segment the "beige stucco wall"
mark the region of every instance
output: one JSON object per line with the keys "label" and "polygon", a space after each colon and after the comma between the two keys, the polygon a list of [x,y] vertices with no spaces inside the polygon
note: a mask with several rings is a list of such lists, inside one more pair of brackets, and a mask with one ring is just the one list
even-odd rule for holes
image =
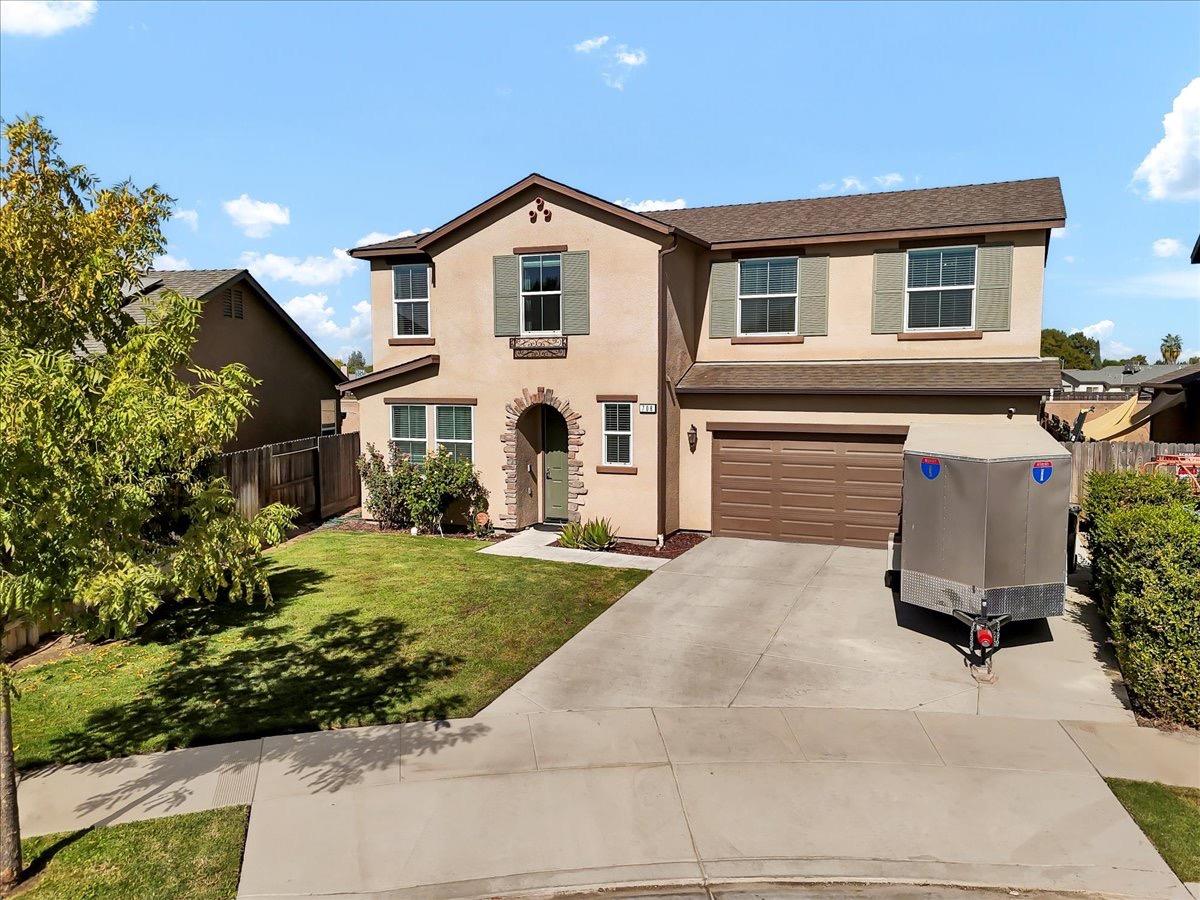
{"label": "beige stucco wall", "polygon": [[242,362],[252,375],[262,381],[253,390],[257,403],[226,450],[246,449],[272,443],[317,436],[321,429],[321,400],[336,400],[339,396],[331,368],[322,365],[268,306],[260,294],[244,279],[238,283],[244,293],[244,319],[224,318],[222,292],[218,291],[205,299],[196,342],[190,358],[195,365],[214,369],[231,362]]}
{"label": "beige stucco wall", "polygon": [[[710,303],[705,303],[697,350],[698,360],[824,360],[1029,357],[1039,356],[1045,244],[1044,230],[987,235],[985,240],[1014,243],[1010,331],[984,333],[980,340],[900,341],[895,334],[871,334],[871,322],[874,251],[898,248],[898,241],[855,242],[843,244],[814,245],[806,249],[811,255],[829,254],[828,336],[807,336],[802,344],[734,345],[729,338],[709,338]],[[708,292],[710,262],[730,258],[728,254],[708,254],[698,258],[697,283],[705,296]],[[953,238],[945,240],[947,246],[955,244]],[[774,255],[787,255],[786,250]]]}
{"label": "beige stucco wall", "polygon": [[[551,192],[529,190],[452,235],[453,241],[433,249],[433,277],[430,292],[430,326],[435,345],[391,347],[387,342],[392,333],[392,290],[390,265],[377,261],[371,268],[374,366],[378,370],[434,352],[441,358],[438,367],[354,389],[359,400],[362,441],[384,450],[391,432],[385,397],[428,398],[475,398],[474,459],[490,498],[493,520],[505,518],[504,447],[505,407],[526,390],[551,389],[582,417],[583,518],[609,517],[623,536],[652,539],[657,533],[657,424],[655,415],[633,415],[633,461],[638,474],[600,474],[602,421],[597,394],[634,394],[642,402],[658,402],[657,327],[659,241],[650,232]],[[492,260],[495,255],[511,254],[514,248],[559,245],[590,252],[590,334],[569,336],[566,359],[514,360],[508,337],[494,337]],[[551,221],[530,222],[528,212],[539,195],[552,209]],[[427,426],[432,442],[433,418]]]}
{"label": "beige stucco wall", "polygon": [[[1035,421],[1040,401],[1034,397],[910,397],[817,395],[797,396],[775,395],[682,395],[681,400],[680,431],[680,470],[679,527],[685,530],[711,530],[711,483],[713,434],[707,430],[709,423],[731,422],[815,424],[900,425],[923,423],[977,421],[1001,423],[1008,420],[1008,408],[1015,408],[1014,420]],[[687,430],[694,425],[698,433],[697,449],[693,454],[687,446]]]}

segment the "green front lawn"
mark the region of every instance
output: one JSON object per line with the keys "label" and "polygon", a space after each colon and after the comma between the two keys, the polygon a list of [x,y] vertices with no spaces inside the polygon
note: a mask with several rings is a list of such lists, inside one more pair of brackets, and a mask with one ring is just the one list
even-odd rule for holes
{"label": "green front lawn", "polygon": [[644,578],[647,572],[481,555],[478,541],[324,529],[270,552],[274,605],[185,607],[164,612],[135,639],[115,642],[20,673],[15,725],[18,765],[26,768],[53,762],[76,762],[280,733],[474,714]]}
{"label": "green front lawn", "polygon": [[1113,778],[1107,780],[1111,789],[1182,882],[1200,882],[1200,790],[1162,784]]}
{"label": "green front lawn", "polygon": [[157,900],[186,897],[190,900],[230,900],[236,895],[249,808],[241,806],[68,833],[27,838],[22,844],[28,882],[17,893],[24,900]]}

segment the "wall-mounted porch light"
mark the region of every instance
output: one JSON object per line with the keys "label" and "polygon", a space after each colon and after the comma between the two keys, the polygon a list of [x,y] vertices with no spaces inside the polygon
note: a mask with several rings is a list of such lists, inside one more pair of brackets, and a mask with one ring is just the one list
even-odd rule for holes
{"label": "wall-mounted porch light", "polygon": [[687,436],[690,452],[694,453],[696,451],[698,440],[698,432],[696,427],[693,423],[688,429]]}

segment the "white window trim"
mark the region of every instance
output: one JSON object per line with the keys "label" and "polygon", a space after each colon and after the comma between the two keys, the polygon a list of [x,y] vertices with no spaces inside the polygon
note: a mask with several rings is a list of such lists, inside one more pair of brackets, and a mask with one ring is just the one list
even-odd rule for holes
{"label": "white window trim", "polygon": [[[795,294],[751,294],[743,295],[741,291],[741,263],[749,260],[738,260],[737,273],[736,307],[735,311],[736,321],[735,333],[738,337],[793,336],[798,335],[799,299],[800,277],[799,257],[785,256],[777,257],[753,257],[754,260],[768,261],[793,259],[796,261],[797,289]],[[794,319],[792,329],[786,332],[778,331],[747,332],[743,331],[741,323],[742,299],[754,299],[789,298],[794,299]]]}
{"label": "white window trim", "polygon": [[[403,403],[395,405],[410,407],[416,406],[422,408],[425,421],[425,444],[426,456],[430,453],[429,406],[426,404],[414,403]],[[394,414],[391,410],[395,407],[389,406],[389,435],[390,441],[403,441],[411,444],[416,439],[410,438],[403,438],[395,436],[395,423]]]}
{"label": "white window trim", "polygon": [[[914,248],[905,251],[903,280],[904,288],[903,319],[903,332],[908,333],[949,332],[975,331],[978,269],[978,245],[951,245],[945,246]],[[974,270],[977,278],[969,285],[959,285],[917,288],[908,288],[908,266],[909,254],[914,250],[940,250],[973,249],[975,253]],[[938,290],[960,290],[971,289],[971,322],[965,326],[909,327],[909,292],[926,292]]]}
{"label": "white window trim", "polygon": [[[428,337],[432,335],[432,325],[430,301],[429,295],[431,287],[430,268],[429,264],[411,263],[402,263],[391,266],[392,290],[392,323],[391,336],[395,338]],[[427,294],[425,298],[414,298],[407,300],[402,300],[395,298],[395,270],[403,266],[416,266],[421,264],[426,270],[426,276],[425,281]],[[425,303],[427,310],[426,318],[428,323],[427,333],[408,335],[400,334],[398,330],[398,303],[420,303]]]}
{"label": "white window trim", "polygon": [[[475,407],[463,404],[439,404],[433,407],[434,411],[432,438],[435,449],[452,444],[456,445],[467,444],[470,448],[470,461],[474,464]],[[442,408],[456,409],[463,408],[468,409],[470,414],[471,440],[450,439],[444,440],[437,438],[437,410]],[[427,435],[430,432],[427,426]]]}
{"label": "white window trim", "polygon": [[[538,337],[562,335],[563,304],[562,299],[562,252],[557,253],[537,253],[523,254],[519,256],[518,269],[521,287],[523,284],[523,261],[527,258],[555,255],[559,256],[560,262],[560,289],[556,291],[519,291],[520,301],[519,315],[521,336]],[[530,331],[525,329],[524,308],[524,301],[525,297],[542,296],[555,296],[559,297],[560,310],[559,314],[560,326],[557,330]]]}
{"label": "white window trim", "polygon": [[[634,420],[633,403],[616,401],[601,403],[601,418],[602,455],[606,466],[633,468],[634,452],[634,443],[633,426]],[[629,407],[630,415],[630,426],[629,431],[614,431],[607,429],[606,407],[611,405]],[[608,454],[608,443],[606,438],[610,435],[629,435],[629,460],[621,462],[610,460]]]}

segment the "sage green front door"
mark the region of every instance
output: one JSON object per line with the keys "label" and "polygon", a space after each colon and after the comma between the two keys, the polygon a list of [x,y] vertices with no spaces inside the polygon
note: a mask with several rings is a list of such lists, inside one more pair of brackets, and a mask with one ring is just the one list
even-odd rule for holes
{"label": "sage green front door", "polygon": [[568,438],[566,422],[557,411],[547,408],[544,413],[544,448],[545,474],[544,485],[545,505],[544,516],[547,521],[558,520],[565,521],[567,517],[568,478],[567,469],[567,456]]}

